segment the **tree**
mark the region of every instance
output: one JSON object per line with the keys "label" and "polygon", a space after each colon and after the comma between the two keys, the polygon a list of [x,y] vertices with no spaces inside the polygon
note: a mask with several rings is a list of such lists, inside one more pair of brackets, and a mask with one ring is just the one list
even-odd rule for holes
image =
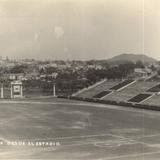
{"label": "tree", "polygon": [[141,61],[137,61],[135,65],[136,65],[136,68],[145,68],[145,66],[143,62]]}
{"label": "tree", "polygon": [[26,65],[16,65],[10,69],[10,73],[24,73],[28,70],[28,66]]}

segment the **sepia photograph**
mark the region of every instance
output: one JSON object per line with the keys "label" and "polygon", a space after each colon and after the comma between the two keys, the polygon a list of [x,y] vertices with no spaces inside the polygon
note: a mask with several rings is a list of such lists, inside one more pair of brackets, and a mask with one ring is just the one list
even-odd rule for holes
{"label": "sepia photograph", "polygon": [[160,0],[0,0],[0,159],[3,160],[160,160]]}

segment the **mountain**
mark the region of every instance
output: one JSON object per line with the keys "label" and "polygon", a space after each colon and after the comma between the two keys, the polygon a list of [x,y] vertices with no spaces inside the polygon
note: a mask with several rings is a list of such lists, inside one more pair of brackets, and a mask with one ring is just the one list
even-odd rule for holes
{"label": "mountain", "polygon": [[156,63],[157,61],[157,60],[148,56],[141,54],[121,54],[119,55],[114,57],[110,59],[108,59],[108,62],[111,63],[123,63],[129,61],[134,62],[134,63],[138,61],[141,61],[145,63]]}

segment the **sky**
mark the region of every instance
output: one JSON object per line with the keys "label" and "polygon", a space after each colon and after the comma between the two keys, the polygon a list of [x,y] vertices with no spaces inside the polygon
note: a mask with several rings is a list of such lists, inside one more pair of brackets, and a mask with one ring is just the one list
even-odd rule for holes
{"label": "sky", "polygon": [[160,2],[159,0],[83,0],[0,0],[0,56],[19,59],[24,58],[47,59],[81,60],[96,59],[107,59],[122,53],[145,54],[160,60]]}

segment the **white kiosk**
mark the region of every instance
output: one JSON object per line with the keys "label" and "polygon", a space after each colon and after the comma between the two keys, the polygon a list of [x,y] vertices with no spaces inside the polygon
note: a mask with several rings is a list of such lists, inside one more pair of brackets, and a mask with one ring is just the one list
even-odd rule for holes
{"label": "white kiosk", "polygon": [[11,82],[11,98],[22,98],[23,96],[23,91],[22,82],[20,81],[15,81]]}

